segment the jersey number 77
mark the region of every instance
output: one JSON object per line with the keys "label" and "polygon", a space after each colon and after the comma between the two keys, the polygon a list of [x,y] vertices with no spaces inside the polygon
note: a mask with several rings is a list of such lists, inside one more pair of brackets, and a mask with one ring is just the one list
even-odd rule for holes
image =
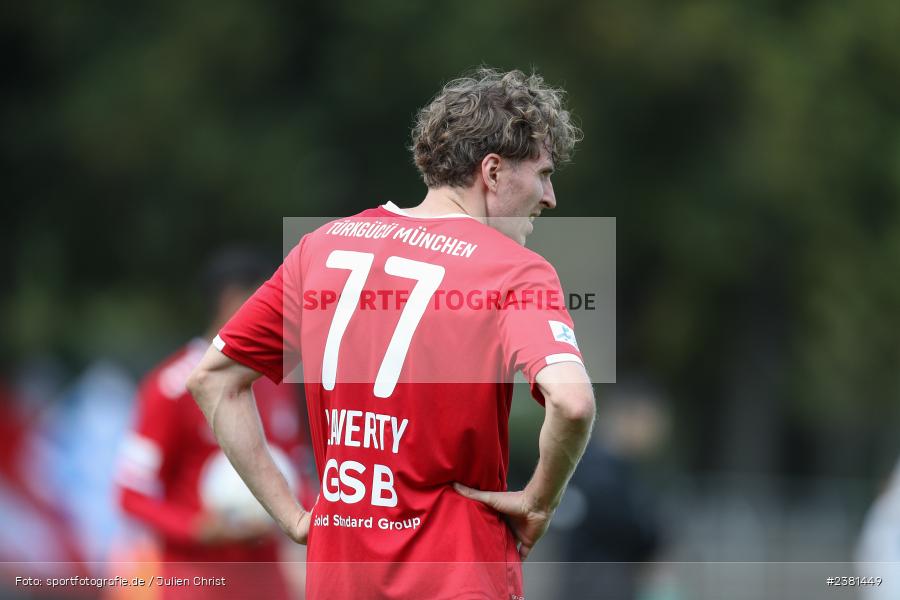
{"label": "jersey number 77", "polygon": [[[390,397],[398,381],[413,335],[432,297],[446,274],[444,267],[391,255],[385,263],[385,274],[415,280],[416,284],[403,308],[398,322],[387,348],[374,382],[374,396],[381,398]],[[340,345],[347,327],[358,304],[364,286],[372,267],[375,254],[355,251],[333,250],[326,260],[327,268],[349,270],[350,274],[340,295],[328,333],[323,357],[322,384],[327,391],[335,388]]]}

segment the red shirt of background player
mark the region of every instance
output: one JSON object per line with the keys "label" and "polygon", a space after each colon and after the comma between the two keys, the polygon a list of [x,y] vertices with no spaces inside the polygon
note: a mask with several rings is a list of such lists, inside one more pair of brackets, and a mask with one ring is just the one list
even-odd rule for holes
{"label": "red shirt of background player", "polygon": [[[197,338],[165,360],[145,377],[140,386],[134,428],[126,442],[118,479],[122,491],[121,502],[125,511],[151,528],[161,541],[163,567],[162,576],[192,579],[196,576],[212,578],[226,576],[227,586],[167,586],[160,589],[166,598],[241,598],[264,589],[266,598],[288,598],[287,588],[278,564],[279,532],[274,528],[271,535],[249,543],[203,544],[196,539],[199,522],[205,515],[199,489],[203,469],[209,459],[221,450],[203,415],[185,388],[187,376],[200,360],[208,346],[206,341]],[[285,452],[296,465],[302,465],[306,446],[297,387],[289,384],[277,385],[261,379],[253,387],[268,442]],[[309,486],[301,481],[302,501],[309,501]],[[222,562],[258,564],[223,566]]]}

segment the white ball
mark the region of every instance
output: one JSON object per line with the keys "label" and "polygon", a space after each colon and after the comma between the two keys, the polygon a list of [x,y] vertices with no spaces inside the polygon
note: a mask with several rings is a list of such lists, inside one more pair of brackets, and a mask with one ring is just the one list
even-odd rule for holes
{"label": "white ball", "polygon": [[[237,473],[224,453],[220,450],[210,456],[203,467],[200,480],[200,495],[203,505],[206,510],[217,514],[232,523],[249,525],[271,521],[270,517]],[[286,454],[277,447],[269,446],[269,451],[276,465],[285,477],[292,492],[297,493],[297,476]]]}

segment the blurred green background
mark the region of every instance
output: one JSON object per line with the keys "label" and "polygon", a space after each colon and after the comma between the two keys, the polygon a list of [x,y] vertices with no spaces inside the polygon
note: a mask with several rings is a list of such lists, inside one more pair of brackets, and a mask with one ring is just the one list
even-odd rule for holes
{"label": "blurred green background", "polygon": [[73,372],[97,356],[111,356],[139,374],[199,330],[207,314],[190,290],[210,250],[236,240],[256,242],[279,254],[283,216],[343,216],[385,201],[415,204],[425,193],[407,150],[413,114],[449,79],[479,64],[539,71],[549,82],[564,87],[585,136],[572,165],[555,175],[559,216],[615,216],[618,230],[618,373],[651,380],[662,391],[671,424],[662,474],[738,473],[765,477],[788,504],[823,482],[840,482],[849,493],[848,520],[854,525],[898,454],[900,360],[900,3],[882,0],[840,3],[799,0],[652,2],[648,0],[581,2],[270,2],[223,0],[217,2],[21,3],[4,6],[0,42],[4,93],[0,99],[4,209],[0,254],[7,281],[2,298],[4,361],[10,370],[30,356],[59,355]]}

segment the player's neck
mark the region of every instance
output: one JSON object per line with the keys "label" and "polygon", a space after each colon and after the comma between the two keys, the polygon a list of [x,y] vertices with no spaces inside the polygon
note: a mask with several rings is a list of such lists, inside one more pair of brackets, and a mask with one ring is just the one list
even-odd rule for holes
{"label": "player's neck", "polygon": [[464,214],[482,220],[485,216],[483,197],[479,199],[477,191],[471,188],[466,189],[446,187],[430,188],[422,202],[416,206],[405,211],[412,216],[425,218],[432,217],[438,217],[453,214]]}

